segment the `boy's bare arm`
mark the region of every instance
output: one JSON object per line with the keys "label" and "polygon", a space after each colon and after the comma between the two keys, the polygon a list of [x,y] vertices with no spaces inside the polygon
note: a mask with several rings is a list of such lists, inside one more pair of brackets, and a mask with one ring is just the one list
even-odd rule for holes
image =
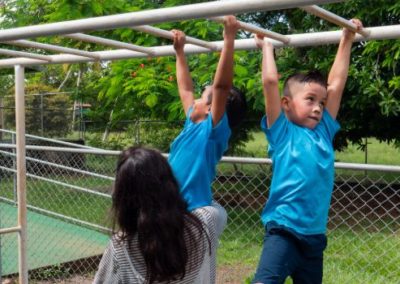
{"label": "boy's bare arm", "polygon": [[[352,43],[356,34],[344,27],[342,36],[335,59],[330,71],[328,78],[328,94],[326,106],[327,110],[335,120],[339,110],[339,109],[343,91],[347,80],[350,61],[350,58]],[[353,19],[352,22],[356,25],[358,29],[362,29],[362,22],[356,19]]]}
{"label": "boy's bare arm", "polygon": [[174,35],[174,41],[173,45],[176,52],[176,71],[178,90],[185,114],[187,114],[187,112],[190,107],[194,102],[194,91],[192,79],[189,70],[187,63],[186,58],[184,51],[185,39],[185,35],[182,31],[176,30],[171,31]]}
{"label": "boy's bare arm", "polygon": [[279,116],[281,111],[281,101],[279,93],[279,81],[277,69],[274,56],[274,48],[271,42],[267,40],[266,41],[262,35],[256,35],[255,39],[258,47],[262,49],[263,56],[262,63],[262,79],[263,91],[265,102],[265,109],[267,120],[267,126],[270,128]]}
{"label": "boy's bare arm", "polygon": [[220,57],[216,72],[214,78],[212,94],[212,101],[211,110],[213,122],[214,126],[219,122],[223,115],[225,111],[226,102],[229,95],[232,87],[233,76],[234,52],[234,43],[236,34],[239,27],[239,23],[234,16],[224,16],[224,45]]}

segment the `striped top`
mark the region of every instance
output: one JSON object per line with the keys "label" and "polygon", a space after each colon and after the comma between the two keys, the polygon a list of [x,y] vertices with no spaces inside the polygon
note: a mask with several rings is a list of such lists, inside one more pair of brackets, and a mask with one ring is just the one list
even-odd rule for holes
{"label": "striped top", "polygon": [[[211,255],[208,241],[205,235],[201,243],[203,247],[198,250],[201,254],[195,255],[191,255],[188,262],[188,267],[184,279],[170,282],[168,283],[188,283],[186,284],[200,283],[204,284],[215,283],[216,279],[216,252],[218,244],[218,238],[221,234],[226,224],[227,218],[226,211],[218,203],[213,202],[211,206],[207,206],[196,209],[192,212],[203,222],[204,226],[210,237],[211,251]],[[112,236],[108,246],[105,251],[102,258],[93,283],[134,283],[146,283],[146,268],[144,260],[139,249],[137,237],[130,240],[130,246],[128,246],[127,241],[120,241],[117,234]],[[190,244],[189,233],[184,239]]]}

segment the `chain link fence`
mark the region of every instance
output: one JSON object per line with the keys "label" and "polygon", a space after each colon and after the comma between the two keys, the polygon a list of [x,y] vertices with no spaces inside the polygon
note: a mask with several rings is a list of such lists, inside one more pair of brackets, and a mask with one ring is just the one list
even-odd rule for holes
{"label": "chain link fence", "polygon": [[[79,283],[90,283],[97,268],[99,260],[108,242],[110,235],[108,213],[111,203],[110,197],[118,152],[99,150],[81,145],[73,148],[66,145],[56,145],[53,140],[47,147],[44,142],[27,138],[28,255],[29,277],[31,283],[44,281],[57,282],[67,278]],[[338,164],[329,218],[328,247],[325,253],[324,283],[399,283],[400,275],[400,178],[400,167],[366,167],[362,165]],[[271,165],[268,159],[236,158],[227,157],[218,167],[218,175],[213,185],[215,199],[228,210],[228,225],[221,238],[218,254],[218,270],[217,283],[248,283],[256,270],[261,249],[264,231],[260,221],[260,213],[265,204],[271,178]],[[14,148],[3,144],[0,149],[0,228],[16,226],[15,157]],[[1,237],[0,268],[3,279],[17,275],[17,234],[5,234]],[[9,141],[13,141],[12,133],[2,133]]]}

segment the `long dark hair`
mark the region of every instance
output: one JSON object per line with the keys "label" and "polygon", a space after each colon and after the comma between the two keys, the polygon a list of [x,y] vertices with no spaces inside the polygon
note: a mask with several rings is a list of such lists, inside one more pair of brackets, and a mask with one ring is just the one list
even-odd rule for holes
{"label": "long dark hair", "polygon": [[118,226],[120,240],[129,242],[137,234],[140,252],[142,253],[146,266],[147,273],[146,278],[149,284],[157,281],[161,282],[182,279],[186,273],[186,269],[190,269],[193,262],[189,261],[191,255],[204,255],[204,233],[209,238],[200,220],[188,211],[188,205],[180,195],[178,184],[167,161],[158,151],[141,147],[131,147],[122,152],[118,161],[116,178],[112,198],[112,220],[114,234]]}

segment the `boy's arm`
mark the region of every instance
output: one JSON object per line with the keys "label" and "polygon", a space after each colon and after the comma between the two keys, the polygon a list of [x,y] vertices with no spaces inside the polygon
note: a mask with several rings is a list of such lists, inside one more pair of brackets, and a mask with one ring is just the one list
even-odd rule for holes
{"label": "boy's arm", "polygon": [[266,41],[262,35],[256,35],[255,39],[257,47],[262,48],[263,57],[262,60],[262,79],[263,91],[265,102],[265,109],[267,120],[267,124],[268,128],[272,126],[281,113],[281,101],[279,93],[279,81],[277,69],[274,56],[274,48],[271,42],[267,40]]}
{"label": "boy's arm", "polygon": [[194,102],[194,91],[192,79],[189,70],[187,63],[186,58],[184,51],[185,39],[185,35],[182,31],[176,30],[172,30],[174,37],[174,41],[173,45],[176,52],[176,71],[178,90],[183,107],[185,114],[187,114],[187,112],[190,107]]}
{"label": "boy's arm", "polygon": [[212,101],[211,110],[213,122],[214,127],[220,120],[225,112],[226,102],[229,95],[232,87],[233,75],[233,68],[234,43],[236,34],[239,27],[239,23],[234,16],[224,16],[224,45],[220,57],[216,72],[214,78],[212,93]]}
{"label": "boy's arm", "polygon": [[[328,78],[328,93],[326,105],[326,109],[335,120],[338,113],[343,92],[348,75],[349,66],[350,62],[350,58],[352,43],[356,34],[346,28],[344,28],[343,31],[342,38],[341,38],[335,60],[331,68]],[[354,19],[352,21],[357,27],[357,29],[361,29],[362,25],[361,21]]]}

